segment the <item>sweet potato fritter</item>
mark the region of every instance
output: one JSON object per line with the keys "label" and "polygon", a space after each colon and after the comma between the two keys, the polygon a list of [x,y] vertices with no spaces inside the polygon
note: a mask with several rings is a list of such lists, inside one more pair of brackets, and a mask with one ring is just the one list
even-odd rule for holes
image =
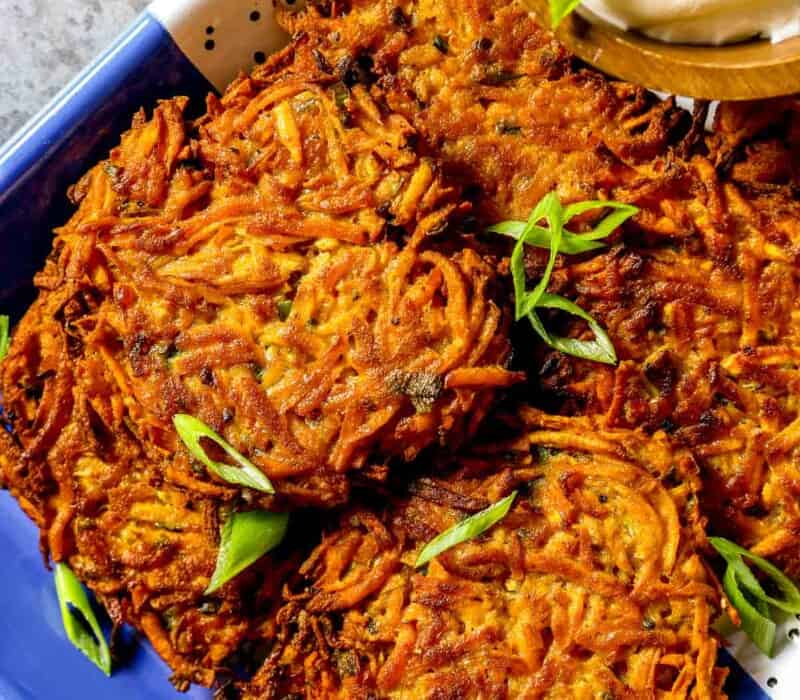
{"label": "sweet potato fritter", "polygon": [[195,474],[170,425],[174,413],[187,412],[209,424],[260,467],[276,483],[279,494],[296,502],[337,503],[346,497],[348,470],[398,457],[409,459],[434,441],[461,440],[484,413],[495,387],[511,384],[517,377],[501,368],[509,352],[502,309],[496,302],[492,267],[463,240],[446,235],[450,217],[462,208],[452,190],[443,185],[434,162],[415,153],[413,131],[403,118],[386,111],[361,85],[350,88],[318,73],[310,53],[297,45],[273,60],[273,70],[235,82],[222,100],[210,99],[208,115],[192,127],[182,118],[183,99],[161,104],[150,122],[140,117],[109,160],[92,170],[73,190],[80,210],[58,234],[52,258],[37,280],[43,294],[17,333],[3,373],[5,407],[14,417],[15,434],[32,458],[46,458],[61,428],[69,423],[72,405],[87,402],[112,436],[125,429],[154,451],[170,480],[215,496],[228,493],[223,484]]}
{"label": "sweet potato fritter", "polygon": [[[72,416],[50,454],[60,491],[42,511],[28,497],[36,488],[13,491],[23,507],[39,526],[55,560],[67,560],[80,579],[88,584],[101,600],[115,625],[129,623],[141,631],[174,672],[172,683],[183,691],[191,682],[209,686],[228,665],[228,659],[257,633],[263,638],[265,630],[260,623],[271,616],[287,574],[297,568],[302,553],[284,548],[267,557],[209,598],[203,595],[215,566],[218,548],[220,509],[226,507],[220,500],[170,484],[131,433],[123,429],[112,438],[89,403],[74,406]],[[4,431],[0,431],[0,465],[6,474],[15,473],[20,482],[47,478]],[[70,501],[73,510],[50,510]]]}
{"label": "sweet potato fritter", "polygon": [[[183,98],[161,103],[150,119],[140,113],[119,147],[71,190],[79,211],[57,234],[52,254],[36,280],[40,297],[18,326],[0,377],[7,431],[0,430],[2,480],[41,529],[43,553],[69,564],[103,601],[115,623],[130,622],[143,631],[175,672],[175,685],[214,684],[248,644],[271,649],[265,664],[240,690],[249,698],[724,698],[710,621],[720,605],[718,587],[703,563],[706,523],[800,576],[800,325],[797,245],[800,240],[800,103],[795,99],[719,108],[714,133],[703,134],[704,106],[693,115],[583,67],[519,4],[505,0],[314,0],[284,6],[278,16],[295,37],[291,46],[208,102],[206,116],[190,122]],[[502,277],[507,241],[468,234],[473,213],[482,225],[526,216],[552,190],[565,202],[609,198],[641,207],[601,254],[560,258],[550,289],[575,299],[607,327],[622,362],[614,368],[552,353],[522,331],[516,366],[529,370],[530,400],[566,418],[523,407],[508,439],[486,441],[443,466],[441,456],[403,467],[433,445],[454,449],[475,434],[498,390],[521,380],[510,367],[509,290]],[[217,556],[220,520],[230,508],[329,508],[347,503],[354,483],[367,488],[301,567],[307,542],[289,542],[209,597],[204,596]],[[195,464],[171,427],[175,413],[196,415],[248,457],[276,484],[274,497],[233,488]],[[483,537],[461,544],[417,571],[414,558],[430,538],[516,489],[521,492],[510,514]],[[566,335],[583,336],[585,326],[554,314],[546,320]],[[531,278],[540,275],[547,254],[531,249],[525,259]],[[420,478],[423,464],[439,470]]]}
{"label": "sweet potato fritter", "polygon": [[[797,467],[800,443],[800,386],[798,382],[798,243],[800,239],[800,105],[796,98],[719,107],[713,133],[703,134],[704,105],[693,116],[629,84],[611,82],[580,64],[518,3],[495,0],[355,0],[334,3],[310,2],[305,10],[284,9],[280,19],[294,31],[308,31],[332,66],[368,65],[387,91],[389,102],[409,119],[441,155],[446,171],[478,185],[474,197],[484,223],[525,218],[543,194],[555,190],[564,202],[608,198],[635,204],[642,210],[603,256],[561,259],[551,290],[571,296],[607,327],[622,362],[615,369],[557,354],[533,354],[531,365],[540,382],[546,407],[604,417],[604,425],[668,429],[676,443],[693,449],[707,478],[703,498],[714,530],[774,559],[794,575],[800,575],[800,474]],[[562,325],[562,334],[585,335],[585,324],[554,317],[548,322]],[[532,276],[541,273],[543,255],[532,250],[527,261]]]}
{"label": "sweet potato fritter", "polygon": [[[472,451],[450,476],[414,480],[407,496],[397,496],[387,508],[357,508],[347,513],[301,568],[278,619],[280,640],[264,666],[246,688],[244,698],[404,698],[408,699],[471,698],[720,698],[725,673],[715,668],[717,644],[708,631],[719,598],[697,551],[705,539],[696,493],[699,482],[696,465],[688,451],[674,452],[663,434],[652,438],[630,430],[607,430],[587,419],[550,417],[526,408],[518,438]],[[463,517],[496,502],[516,488],[520,493],[510,514],[480,538],[460,544],[432,561],[425,569],[413,569],[421,546]]]}
{"label": "sweet potato fritter", "polygon": [[[114,620],[136,623],[175,670],[179,686],[190,680],[208,684],[254,623],[254,600],[272,601],[292,558],[283,555],[249,571],[209,601],[203,597],[216,561],[221,511],[231,507],[329,506],[344,502],[354,469],[373,481],[385,478],[387,464],[411,459],[431,444],[455,445],[475,430],[496,390],[519,378],[504,368],[509,351],[506,313],[492,264],[455,227],[468,208],[443,181],[435,161],[417,150],[414,128],[384,105],[379,92],[338,81],[320,69],[311,51],[300,41],[278,55],[254,77],[240,77],[221,99],[209,97],[208,114],[194,123],[184,119],[185,99],[162,102],[148,121],[142,112],[109,158],[88,173],[72,190],[79,211],[57,234],[52,255],[37,279],[40,297],[19,324],[2,371],[2,397],[12,434],[0,431],[3,480],[41,529],[43,548],[55,561],[67,561],[105,602]],[[275,499],[229,486],[194,463],[171,427],[175,413],[191,413],[211,426],[267,474],[278,490]]]}

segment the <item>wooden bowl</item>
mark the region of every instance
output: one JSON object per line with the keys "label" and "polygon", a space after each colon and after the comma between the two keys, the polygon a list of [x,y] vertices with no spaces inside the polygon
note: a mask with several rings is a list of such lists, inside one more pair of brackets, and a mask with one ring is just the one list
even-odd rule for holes
{"label": "wooden bowl", "polygon": [[[608,74],[658,91],[710,100],[748,100],[775,97],[800,92],[800,36],[776,44],[763,40],[757,40],[719,47],[670,44],[657,41],[631,31],[625,31],[603,24],[591,24],[573,12],[556,31],[556,37],[580,58]],[[549,0],[523,0],[544,26],[550,26]]]}

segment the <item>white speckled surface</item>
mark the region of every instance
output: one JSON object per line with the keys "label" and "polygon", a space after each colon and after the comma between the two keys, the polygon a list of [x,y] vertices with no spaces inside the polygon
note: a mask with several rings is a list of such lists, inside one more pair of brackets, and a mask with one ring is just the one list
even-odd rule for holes
{"label": "white speckled surface", "polygon": [[30,117],[34,114],[98,53],[148,4],[148,0],[0,0],[0,26],[3,40],[0,46],[0,143],[4,142]]}

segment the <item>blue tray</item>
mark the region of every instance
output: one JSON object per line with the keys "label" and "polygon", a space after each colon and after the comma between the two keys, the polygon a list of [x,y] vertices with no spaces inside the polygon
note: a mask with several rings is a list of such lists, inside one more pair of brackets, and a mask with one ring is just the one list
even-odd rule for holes
{"label": "blue tray", "polygon": [[[104,157],[130,123],[133,113],[141,107],[152,108],[158,100],[180,94],[190,96],[192,109],[200,113],[207,92],[222,88],[239,70],[249,68],[256,52],[269,53],[287,40],[271,21],[271,3],[216,0],[161,0],[152,4],[120,37],[0,151],[0,311],[18,319],[33,298],[32,278],[51,248],[51,229],[64,223],[71,213],[65,192],[90,165]],[[63,631],[51,577],[38,554],[38,532],[6,492],[0,495],[0,559],[9,565],[0,582],[0,700],[68,700],[104,698],[123,700],[183,698],[210,699],[211,693],[198,687],[181,696],[168,683],[169,670],[147,643],[135,645],[132,657],[108,680],[70,645]],[[726,651],[720,660],[732,668],[728,691],[734,700],[763,700],[767,687],[774,698],[797,696],[774,668],[750,653],[740,639],[737,654],[757,680],[748,675]],[[795,657],[794,648],[782,652]]]}

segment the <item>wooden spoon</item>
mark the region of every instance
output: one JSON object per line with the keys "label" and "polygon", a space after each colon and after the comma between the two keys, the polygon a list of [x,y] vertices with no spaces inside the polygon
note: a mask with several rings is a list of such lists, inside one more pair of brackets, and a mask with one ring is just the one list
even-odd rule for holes
{"label": "wooden spoon", "polygon": [[[765,40],[757,40],[720,47],[671,44],[657,41],[631,31],[625,31],[602,24],[591,24],[573,12],[556,31],[557,38],[579,57],[608,74],[662,92],[710,100],[746,100],[768,98],[800,92],[800,36],[775,44]],[[550,26],[549,0],[523,0],[544,26]]]}

